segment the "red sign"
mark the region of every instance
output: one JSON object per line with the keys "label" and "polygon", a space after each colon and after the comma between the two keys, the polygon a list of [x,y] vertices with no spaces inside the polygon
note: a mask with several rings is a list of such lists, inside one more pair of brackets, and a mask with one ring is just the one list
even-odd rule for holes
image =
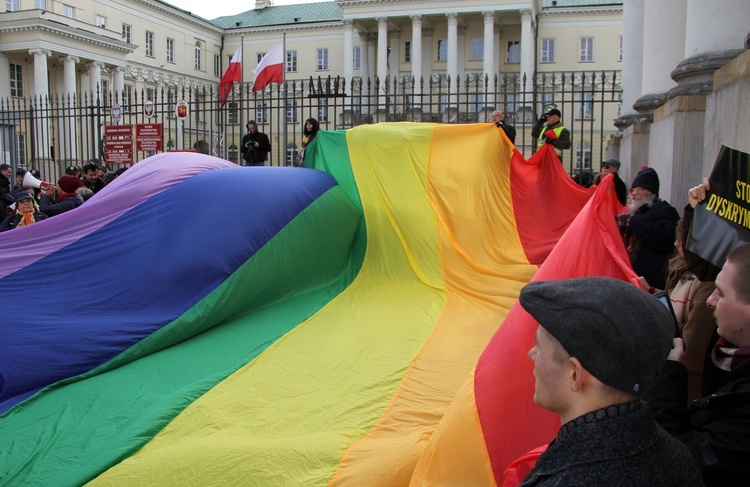
{"label": "red sign", "polygon": [[147,137],[151,138],[156,137],[162,137],[163,127],[161,123],[157,123],[155,124],[136,124],[136,138]]}
{"label": "red sign", "polygon": [[105,162],[108,164],[132,164],[133,160],[133,156],[131,150],[126,152],[109,152],[105,153]]}
{"label": "red sign", "polygon": [[105,125],[105,136],[110,137],[122,137],[120,136],[128,137],[132,137],[132,125]]}
{"label": "red sign", "polygon": [[141,151],[162,151],[163,149],[162,138],[136,138],[136,150]]}
{"label": "red sign", "polygon": [[105,149],[107,152],[114,151],[132,151],[133,147],[132,139],[117,139],[113,140],[105,140]]}

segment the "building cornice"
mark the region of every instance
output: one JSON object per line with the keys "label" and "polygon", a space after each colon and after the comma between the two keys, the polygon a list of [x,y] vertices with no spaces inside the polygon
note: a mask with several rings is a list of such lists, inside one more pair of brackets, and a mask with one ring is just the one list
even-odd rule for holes
{"label": "building cornice", "polygon": [[[6,22],[0,22],[0,34],[7,35],[33,31],[33,32],[49,34],[63,39],[75,41],[111,50],[125,54],[129,54],[133,52],[137,46],[117,39],[63,24],[45,18],[35,17],[30,18],[23,18]],[[5,42],[0,42],[0,46],[4,46]]]}
{"label": "building cornice", "polygon": [[215,93],[218,85],[218,81],[211,81],[194,77],[169,73],[154,67],[137,63],[127,63],[125,67],[125,79],[128,80],[154,84],[160,87],[170,87],[200,90],[213,88]]}
{"label": "building cornice", "polygon": [[288,24],[268,26],[258,27],[242,27],[224,30],[225,38],[251,34],[302,32],[328,30],[343,30],[345,26],[343,19],[342,21],[308,24]]}

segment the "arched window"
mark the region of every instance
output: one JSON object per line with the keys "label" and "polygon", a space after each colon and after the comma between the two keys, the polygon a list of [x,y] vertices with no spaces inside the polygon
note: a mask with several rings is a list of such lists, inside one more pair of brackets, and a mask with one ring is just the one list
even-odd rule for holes
{"label": "arched window", "polygon": [[200,41],[196,41],[195,46],[195,70],[202,70],[202,46]]}

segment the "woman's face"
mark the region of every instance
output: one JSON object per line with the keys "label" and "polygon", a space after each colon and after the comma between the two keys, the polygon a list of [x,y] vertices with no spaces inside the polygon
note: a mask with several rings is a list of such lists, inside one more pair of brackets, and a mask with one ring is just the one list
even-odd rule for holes
{"label": "woman's face", "polygon": [[312,122],[308,121],[307,121],[305,125],[305,130],[309,132],[312,131],[313,127],[313,126]]}
{"label": "woman's face", "polygon": [[26,198],[17,203],[19,211],[26,213],[32,212],[34,208],[33,200],[29,198]]}

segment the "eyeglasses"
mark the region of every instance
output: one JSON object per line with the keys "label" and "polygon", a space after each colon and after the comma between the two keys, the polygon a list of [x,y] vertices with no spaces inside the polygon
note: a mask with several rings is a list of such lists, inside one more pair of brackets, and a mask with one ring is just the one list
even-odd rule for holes
{"label": "eyeglasses", "polygon": [[612,164],[605,163],[604,162],[601,166],[602,169],[607,169],[613,166],[610,165]]}

